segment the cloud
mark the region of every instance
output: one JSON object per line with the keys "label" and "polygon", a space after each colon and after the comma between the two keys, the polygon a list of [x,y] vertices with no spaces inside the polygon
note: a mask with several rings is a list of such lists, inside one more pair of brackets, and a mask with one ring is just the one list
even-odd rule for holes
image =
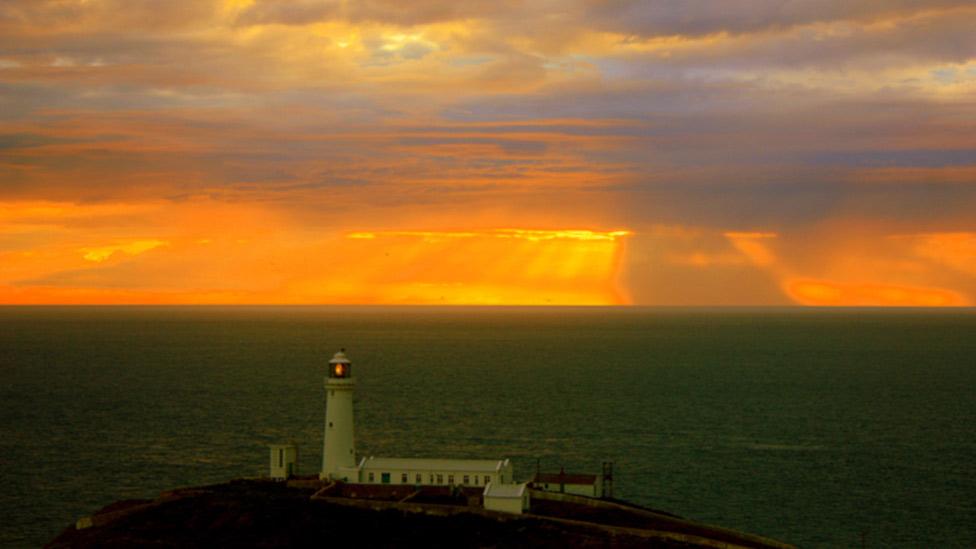
{"label": "cloud", "polygon": [[64,138],[34,133],[8,133],[6,134],[0,134],[0,150],[22,149],[62,143],[71,142],[71,140]]}
{"label": "cloud", "polygon": [[419,237],[428,242],[435,242],[447,239],[470,239],[474,238],[526,240],[532,242],[538,242],[554,240],[614,242],[618,240],[631,235],[630,231],[623,230],[609,231],[596,231],[585,229],[506,229],[481,230],[476,232],[470,231],[463,232],[451,231],[393,231],[371,232],[355,232],[347,234],[347,238],[371,240],[381,237]]}
{"label": "cloud", "polygon": [[70,295],[74,302],[111,297],[113,302],[139,302],[138,295],[153,302],[178,302],[190,298],[206,302],[340,303],[549,304],[619,304],[628,301],[616,278],[626,231],[554,230],[511,228],[463,232],[437,231],[389,231],[349,233],[343,239],[332,233],[320,233],[314,238],[299,238],[305,228],[280,223],[244,238],[231,239],[223,230],[220,238],[197,238],[189,232],[166,241],[137,241],[82,249],[86,264],[58,262],[36,276],[0,281],[0,288],[13,287],[12,293],[42,299]]}
{"label": "cloud", "polygon": [[889,306],[912,307],[967,306],[972,302],[965,297],[954,291],[938,288],[925,288],[878,284],[856,284],[824,280],[797,279],[788,281],[785,286],[787,293],[799,303],[812,306]]}
{"label": "cloud", "polygon": [[922,257],[933,260],[966,274],[976,276],[976,233],[970,232],[954,232],[950,233],[933,233],[917,235],[894,237],[901,239],[907,239],[913,243],[915,252]]}
{"label": "cloud", "polygon": [[68,31],[117,29],[121,28],[170,31],[206,23],[219,12],[219,2],[212,0],[173,0],[163,3],[147,0],[9,0],[0,4],[0,28],[54,34]]}
{"label": "cloud", "polygon": [[607,2],[593,0],[586,2],[586,16],[599,28],[643,36],[702,35],[724,32],[736,34],[775,30],[816,23],[836,21],[867,22],[935,10],[970,7],[969,3],[962,0],[890,0],[883,2],[856,0],[727,0],[720,2],[705,0],[660,0],[648,3],[637,0],[618,0]]}
{"label": "cloud", "polygon": [[788,305],[791,301],[779,288],[776,280],[765,269],[755,266],[721,231],[688,225],[655,225],[636,230],[634,236],[628,239],[623,279],[634,302],[673,306],[740,306],[760,303],[768,305]]}
{"label": "cloud", "polygon": [[764,267],[772,265],[776,262],[776,257],[765,241],[770,239],[774,239],[778,236],[774,233],[754,232],[726,232],[725,235],[737,250],[747,257],[753,264],[760,267]]}
{"label": "cloud", "polygon": [[83,254],[84,259],[98,263],[103,262],[109,259],[118,252],[131,256],[138,255],[154,249],[168,244],[166,241],[152,239],[146,240],[138,240],[120,244],[106,245],[108,246],[85,247],[80,250]]}
{"label": "cloud", "polygon": [[[572,242],[487,237],[485,231],[507,227],[551,231],[567,227],[623,227],[635,234],[616,243],[612,257],[613,283],[587,281],[599,290],[575,294],[568,286],[548,295],[559,301],[662,303],[785,304],[813,294],[789,291],[795,279],[831,287],[850,301],[882,301],[899,289],[947,291],[965,301],[974,297],[969,244],[976,198],[975,118],[976,68],[975,9],[963,1],[787,1],[534,2],[175,0],[13,0],[0,3],[0,200],[0,286],[18,299],[237,300],[367,299],[413,302],[463,296],[449,285],[475,280],[464,265],[481,256],[503,258],[502,243],[516,247],[524,264],[533,261],[521,245],[540,244],[540,274],[554,257],[575,262]],[[376,257],[344,281],[316,277],[327,266],[311,256],[363,249]],[[467,287],[478,300],[530,298],[500,274]],[[429,249],[406,234],[426,232],[480,235]],[[253,274],[254,284],[222,285],[231,263]],[[418,255],[385,261],[395,239]],[[127,245],[144,240],[168,243],[140,253],[127,253]],[[415,278],[393,281],[374,277],[402,267]],[[439,279],[421,266],[426,260],[459,277]],[[389,236],[356,242],[341,235],[368,231]],[[360,280],[385,282],[387,291],[370,294]],[[529,276],[525,287],[545,291],[547,284]],[[12,286],[17,281],[47,281],[50,286]]]}
{"label": "cloud", "polygon": [[269,24],[304,25],[322,21],[342,20],[357,23],[367,22],[386,23],[406,26],[489,16],[501,13],[512,6],[514,2],[479,0],[464,2],[446,2],[442,0],[421,0],[407,3],[395,0],[364,0],[356,2],[344,2],[336,0],[256,0],[238,14],[237,23],[242,25]]}

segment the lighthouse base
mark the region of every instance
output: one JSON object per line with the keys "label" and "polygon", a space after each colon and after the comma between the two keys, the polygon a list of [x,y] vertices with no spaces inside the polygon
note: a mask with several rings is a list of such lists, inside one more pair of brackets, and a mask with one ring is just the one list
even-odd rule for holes
{"label": "lighthouse base", "polygon": [[339,467],[333,474],[321,473],[319,475],[320,480],[328,480],[339,481],[349,483],[357,483],[361,482],[361,471],[362,463],[358,466],[352,467]]}

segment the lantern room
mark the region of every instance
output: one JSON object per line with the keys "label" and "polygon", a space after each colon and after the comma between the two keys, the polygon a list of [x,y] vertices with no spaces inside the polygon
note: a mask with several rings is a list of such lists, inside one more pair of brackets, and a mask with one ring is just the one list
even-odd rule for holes
{"label": "lantern room", "polygon": [[338,379],[351,378],[351,363],[346,356],[343,349],[333,355],[335,356],[329,361],[329,370],[328,377]]}

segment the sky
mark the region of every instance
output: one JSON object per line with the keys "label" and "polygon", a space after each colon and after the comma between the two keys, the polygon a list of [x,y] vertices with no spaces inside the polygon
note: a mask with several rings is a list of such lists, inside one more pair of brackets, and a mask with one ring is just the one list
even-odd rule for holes
{"label": "sky", "polygon": [[976,306],[976,4],[950,0],[539,0],[363,0],[0,0],[0,304],[496,304],[832,306]]}

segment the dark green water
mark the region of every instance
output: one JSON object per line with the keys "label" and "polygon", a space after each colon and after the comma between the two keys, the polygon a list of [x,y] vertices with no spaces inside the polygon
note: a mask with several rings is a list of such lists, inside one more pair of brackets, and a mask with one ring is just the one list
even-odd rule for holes
{"label": "dark green water", "polygon": [[518,476],[530,476],[538,457],[546,468],[597,472],[602,460],[615,461],[617,496],[688,517],[777,538],[804,546],[871,547],[974,547],[976,536],[976,311],[603,309],[247,308],[26,308],[0,308],[0,546],[36,546],[52,538],[64,526],[103,505],[122,498],[151,497],[163,489],[267,473],[267,443],[294,440],[301,446],[303,472],[317,472],[321,453],[324,365],[337,348],[346,347],[356,369],[356,448],[361,455],[513,458]]}

